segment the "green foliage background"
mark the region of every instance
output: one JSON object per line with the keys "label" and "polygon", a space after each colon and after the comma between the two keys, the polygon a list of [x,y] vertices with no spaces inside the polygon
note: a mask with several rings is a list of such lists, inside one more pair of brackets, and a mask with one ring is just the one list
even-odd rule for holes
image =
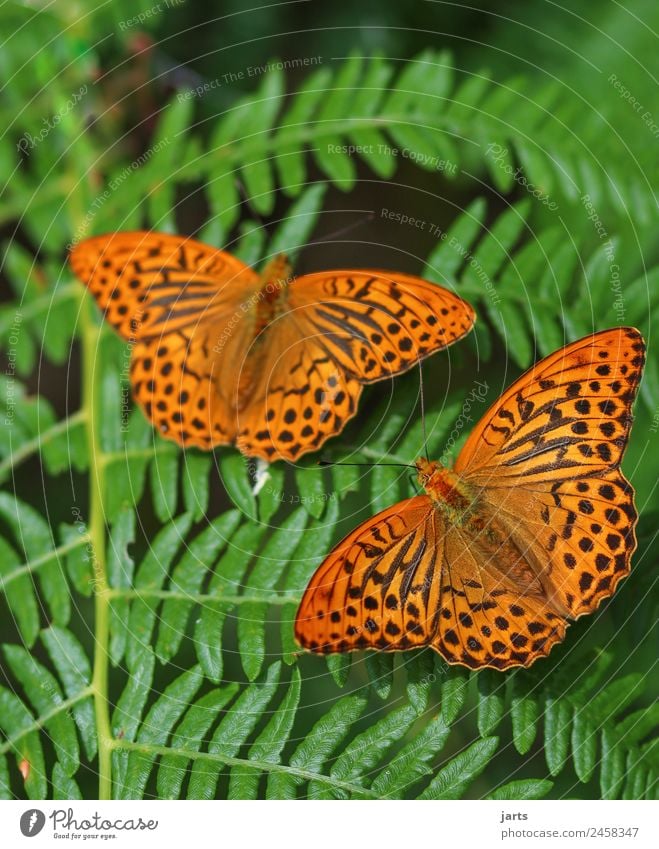
{"label": "green foliage background", "polygon": [[[149,0],[121,0],[87,11],[59,1],[42,11],[11,3],[3,5],[1,174],[3,418],[0,442],[0,642],[0,794],[5,798],[457,798],[657,798],[657,463],[659,382],[652,324],[659,318],[659,248],[656,237],[658,165],[655,129],[658,9],[650,0],[571,4],[488,2],[480,10],[440,3],[289,4],[244,13],[239,2],[224,2],[212,16],[203,4],[183,4],[155,12]],[[640,541],[632,576],[602,610],[570,627],[565,643],[530,670],[505,675],[448,668],[433,652],[324,658],[297,655],[291,621],[306,581],[328,547],[369,514],[415,491],[398,469],[275,465],[256,496],[250,469],[235,451],[185,452],[157,438],[139,412],[121,410],[128,395],[126,347],[107,328],[66,265],[66,246],[88,234],[142,227],[195,234],[259,267],[276,250],[291,253],[299,271],[353,265],[398,268],[455,286],[479,311],[472,338],[427,364],[426,399],[431,457],[461,445],[467,398],[477,380],[488,385],[488,404],[531,361],[590,331],[621,323],[638,325],[649,342],[648,364],[624,469],[637,489]],[[356,420],[328,449],[335,460],[412,462],[422,450],[417,374],[369,389]],[[318,239],[355,220],[361,225],[348,236]],[[279,60],[291,67],[250,74],[248,69]],[[385,209],[426,223],[418,228],[386,216]],[[348,144],[365,147],[362,156],[340,152]],[[425,169],[402,151],[424,158]]]}

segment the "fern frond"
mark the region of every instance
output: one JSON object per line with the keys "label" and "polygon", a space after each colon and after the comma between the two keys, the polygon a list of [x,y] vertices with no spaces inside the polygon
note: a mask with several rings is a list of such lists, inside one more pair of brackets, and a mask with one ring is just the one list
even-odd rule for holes
{"label": "fern frond", "polygon": [[[451,733],[448,725],[440,718],[429,720],[418,734],[413,731],[419,714],[411,703],[401,705],[354,734],[369,705],[368,697],[357,694],[344,696],[319,718],[296,746],[290,744],[301,736],[297,730],[304,713],[301,704],[302,678],[295,667],[287,683],[282,681],[282,666],[275,662],[259,680],[238,693],[236,685],[214,689],[194,701],[201,681],[201,670],[197,666],[177,677],[154,702],[138,728],[133,725],[114,741],[115,755],[125,762],[118,794],[125,798],[142,798],[148,785],[158,759],[156,782],[159,794],[165,798],[213,798],[220,792],[233,799],[257,799],[263,783],[266,798],[295,799],[401,798],[410,794],[425,798],[460,798],[495,755],[497,738],[478,740],[445,762],[431,780],[432,766]],[[142,687],[130,681],[122,701],[141,716],[145,699]],[[546,794],[552,782],[532,779],[520,782],[520,791],[530,798]],[[227,781],[227,790],[218,791],[218,783]]]}
{"label": "fern frond", "polygon": [[80,644],[71,632],[58,626],[52,626],[41,633],[41,640],[54,667],[52,671],[36,659],[21,646],[4,644],[2,651],[8,669],[24,694],[0,686],[0,727],[4,738],[0,743],[0,790],[3,798],[13,798],[16,784],[12,782],[6,758],[9,753],[14,755],[18,769],[14,773],[16,783],[18,772],[22,776],[25,794],[34,799],[47,799],[49,782],[45,747],[52,749],[56,759],[50,775],[53,794],[71,792],[73,799],[80,796],[74,777],[81,764],[80,739],[88,761],[92,763],[97,751],[97,737],[91,699],[92,693],[90,665]]}
{"label": "fern frond", "polygon": [[[477,675],[479,728],[482,734],[491,734],[509,712],[512,722],[513,741],[518,753],[525,754],[530,750],[542,720],[544,725],[544,754],[550,774],[557,777],[570,761],[578,779],[585,783],[598,774],[602,798],[619,798],[624,794],[637,793],[643,781],[651,782],[657,778],[656,768],[648,754],[652,743],[645,742],[646,749],[638,744],[656,733],[656,712],[653,707],[645,707],[629,713],[628,709],[642,698],[649,687],[645,677],[637,673],[604,679],[613,659],[611,655],[603,653],[584,664],[584,657],[554,661],[551,675],[539,670],[517,671],[508,682],[489,678],[482,672]],[[494,698],[499,704],[494,716],[488,704]],[[481,716],[489,718],[487,725],[481,722]]]}
{"label": "fern frond", "polygon": [[[485,226],[486,204],[478,198],[453,222],[427,260],[423,275],[437,281],[454,283],[457,292],[480,308],[490,321],[477,323],[471,339],[475,340],[480,358],[489,359],[492,348],[491,332],[499,336],[512,360],[522,368],[527,368],[535,358],[549,354],[572,339],[589,334],[593,327],[620,324],[638,325],[641,330],[649,328],[650,316],[659,304],[659,291],[653,283],[659,273],[659,267],[637,268],[638,276],[629,282],[619,276],[615,257],[625,253],[618,238],[614,233],[603,242],[597,238],[590,221],[584,216],[578,227],[555,223],[536,232],[530,221],[530,203],[526,199],[505,210],[489,227]],[[659,400],[653,386],[645,385],[645,397],[651,397],[652,410]]]}
{"label": "fern frond", "polygon": [[[632,574],[621,594],[641,589],[633,623],[617,630],[621,604],[609,605],[617,646],[590,658],[569,642],[531,670],[504,676],[449,667],[433,652],[303,657],[293,639],[293,622],[301,594],[324,554],[358,520],[415,492],[409,470],[380,465],[380,460],[409,464],[424,451],[448,461],[465,438],[499,379],[506,353],[519,368],[600,324],[630,323],[647,331],[659,311],[656,256],[633,251],[651,238],[644,230],[630,234],[628,215],[644,227],[656,211],[656,174],[625,166],[631,148],[622,99],[602,105],[601,114],[586,108],[579,92],[530,72],[519,78],[457,69],[448,55],[429,48],[407,63],[357,55],[322,66],[293,90],[277,69],[263,75],[260,86],[197,127],[193,98],[175,98],[163,105],[147,148],[138,157],[100,135],[98,89],[24,156],[7,137],[0,139],[0,159],[12,177],[4,188],[0,223],[21,236],[2,248],[2,268],[11,299],[0,307],[0,339],[9,363],[0,383],[5,426],[0,434],[0,480],[13,486],[0,495],[0,592],[8,614],[1,652],[5,681],[0,690],[0,796],[39,799],[97,796],[88,776],[97,773],[99,797],[365,799],[486,797],[499,800],[543,797],[553,789],[548,776],[526,777],[530,755],[542,752],[549,777],[591,790],[596,780],[603,798],[651,798],[658,785],[657,707],[644,670],[620,662],[629,643],[646,648],[653,615],[650,576]],[[440,237],[422,273],[462,294],[480,313],[471,340],[451,350],[451,389],[444,392],[442,357],[427,363],[440,377],[427,400],[427,445],[417,411],[418,375],[402,376],[385,403],[364,404],[359,418],[328,448],[333,458],[376,463],[374,469],[251,464],[227,447],[213,456],[162,441],[139,411],[129,408],[128,349],[108,328],[78,282],[62,269],[66,246],[96,232],[140,227],[179,232],[178,210],[195,196],[206,200],[211,213],[196,237],[230,250],[254,268],[277,252],[296,255],[312,238],[328,188],[316,176],[347,192],[366,169],[389,181],[405,159],[417,163],[432,190],[454,179],[522,199],[499,212],[478,196]],[[53,51],[33,52],[34,38],[17,31],[3,60],[11,80],[0,112],[16,134],[31,130],[90,76],[90,66],[64,28]],[[27,391],[40,362],[76,364],[81,359],[81,407],[63,419],[45,383],[37,396]],[[659,367],[650,356],[641,393],[651,412],[659,400]],[[638,552],[651,560],[654,514],[644,506]],[[558,215],[524,195],[525,180],[560,205]],[[607,241],[600,237],[583,206],[585,194],[606,221]],[[93,604],[94,655],[77,638]],[[488,396],[475,400],[465,387],[476,366]],[[31,477],[38,462],[47,485],[36,491]],[[626,261],[617,286],[611,254]],[[33,30],[50,39],[40,17],[31,16]],[[280,191],[289,202],[275,222]],[[15,72],[29,60],[33,80]],[[70,500],[57,498],[70,485]]]}

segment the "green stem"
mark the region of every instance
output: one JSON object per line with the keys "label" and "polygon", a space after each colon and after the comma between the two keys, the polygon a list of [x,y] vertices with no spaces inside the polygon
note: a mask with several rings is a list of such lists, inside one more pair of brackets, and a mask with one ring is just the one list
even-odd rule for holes
{"label": "green stem", "polygon": [[104,466],[131,459],[149,459],[156,455],[168,455],[178,453],[179,448],[170,443],[164,445],[160,444],[155,444],[142,448],[128,448],[118,451],[112,451],[104,453],[100,459]]}
{"label": "green stem", "polygon": [[60,421],[41,432],[34,438],[23,443],[19,449],[9,454],[0,464],[0,480],[10,470],[14,468],[34,454],[38,452],[52,440],[72,427],[85,422],[87,414],[86,410],[82,409]]}
{"label": "green stem", "polygon": [[223,602],[229,604],[254,603],[262,603],[270,605],[284,605],[288,603],[296,603],[300,602],[300,596],[290,595],[281,595],[273,596],[253,594],[237,595],[220,592],[215,594],[191,593],[167,590],[159,590],[146,588],[142,589],[134,589],[130,588],[122,589],[117,588],[109,590],[108,594],[110,599],[115,598],[131,599],[136,598],[152,598],[164,600],[176,600],[201,604],[209,602]]}
{"label": "green stem", "polygon": [[374,792],[358,784],[339,780],[323,774],[274,762],[224,756],[220,753],[201,752],[133,742],[123,739],[114,739],[112,743],[113,748],[135,751],[148,756],[178,756],[193,760],[203,760],[219,763],[226,766],[244,766],[263,772],[283,772],[306,781],[318,781],[336,788],[343,789],[348,792],[378,798]]}
{"label": "green stem", "polygon": [[0,576],[0,592],[5,592],[8,585],[23,576],[33,573],[41,567],[54,559],[59,559],[77,548],[88,544],[90,541],[88,534],[81,534],[78,538],[71,541],[51,550],[39,557],[20,565],[4,575]]}
{"label": "green stem", "polygon": [[108,693],[109,646],[109,605],[107,572],[105,556],[106,544],[106,531],[103,501],[105,490],[105,466],[98,431],[98,420],[94,405],[94,366],[101,330],[92,320],[88,304],[83,304],[83,330],[82,343],[83,369],[83,407],[86,417],[89,458],[89,535],[94,550],[95,592],[95,641],[92,682],[99,752],[99,799],[110,799],[112,792],[112,736],[110,720]]}
{"label": "green stem", "polygon": [[7,738],[0,746],[0,755],[3,755],[15,748],[17,742],[31,732],[38,731],[44,727],[50,720],[60,713],[68,711],[78,703],[92,694],[92,687],[90,686],[85,688],[74,696],[62,701],[55,707],[40,716],[31,723],[23,728],[14,735]]}
{"label": "green stem", "polygon": [[69,194],[71,190],[71,181],[67,178],[56,178],[51,180],[47,180],[39,187],[39,191],[32,196],[30,203],[26,211],[25,199],[22,192],[17,192],[13,198],[7,198],[3,203],[0,213],[0,226],[12,221],[29,215],[31,211],[42,209],[50,204],[53,204]]}
{"label": "green stem", "polygon": [[[361,446],[347,444],[337,446],[337,448],[342,448],[348,451],[358,453],[367,458],[377,460],[381,462],[386,461],[411,466],[414,461],[409,458],[404,458],[394,453],[388,452],[385,450],[378,450],[370,448],[367,446]],[[338,464],[342,463],[339,459]]]}

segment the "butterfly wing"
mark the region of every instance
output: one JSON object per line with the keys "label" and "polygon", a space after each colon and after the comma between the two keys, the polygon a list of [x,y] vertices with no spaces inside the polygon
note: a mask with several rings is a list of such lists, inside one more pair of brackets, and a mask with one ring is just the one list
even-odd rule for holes
{"label": "butterfly wing", "polygon": [[527,486],[535,481],[559,480],[619,466],[632,422],[631,410],[643,368],[645,346],[640,333],[635,328],[615,328],[597,333],[577,341],[539,361],[509,387],[484,415],[467,440],[455,464],[455,471],[484,486],[495,476],[498,485],[513,486],[521,476]]}
{"label": "butterfly wing", "polygon": [[432,644],[448,663],[466,666],[473,669],[488,667],[504,670],[517,666],[527,666],[539,657],[547,655],[553,645],[564,638],[566,625],[544,580],[536,574],[530,566],[524,549],[517,548],[506,534],[497,533],[497,522],[485,523],[481,532],[451,526],[446,533],[440,591],[439,622]]}
{"label": "butterfly wing", "polygon": [[279,459],[294,460],[306,452],[317,450],[330,436],[339,433],[356,412],[363,384],[337,367],[317,339],[302,336],[296,324],[286,316],[268,329],[263,340],[258,340],[243,361],[240,378],[243,390],[236,402],[237,410],[238,446],[247,456],[258,456],[271,462]]}
{"label": "butterfly wing", "polygon": [[314,574],[304,594],[296,618],[294,636],[303,647],[316,652],[329,653],[371,648],[389,651],[419,647],[427,644],[437,624],[439,582],[438,577],[443,540],[443,528],[438,526],[439,517],[427,495],[422,495],[402,502],[387,509],[362,524],[333,549]]}
{"label": "butterfly wing", "polygon": [[[444,290],[418,278],[375,272],[347,272],[325,273],[298,278],[288,288],[284,313],[260,326],[261,280],[251,269],[231,255],[185,237],[138,231],[95,237],[79,243],[70,253],[73,270],[92,292],[110,324],[133,345],[131,372],[134,397],[163,435],[184,444],[207,448],[236,441],[243,453],[268,459],[293,459],[319,447],[354,415],[363,384],[403,371],[419,359],[451,343],[469,330],[475,316],[467,304]],[[365,330],[381,329],[367,338]]]}
{"label": "butterfly wing", "polygon": [[131,361],[131,382],[134,398],[163,436],[185,446],[195,446],[208,451],[218,445],[235,443],[238,430],[238,420],[235,405],[237,394],[237,375],[226,363],[240,363],[244,348],[249,344],[244,327],[239,325],[220,353],[212,349],[217,340],[217,329],[213,322],[201,321],[197,325],[134,343]]}
{"label": "butterfly wing", "polygon": [[306,452],[317,450],[329,437],[339,433],[356,411],[362,385],[400,373],[428,355],[446,347],[470,331],[475,316],[470,306],[443,288],[416,277],[389,272],[339,271],[307,275],[294,279],[288,288],[285,312],[267,327],[261,339],[257,339],[243,362],[243,385],[249,387],[247,406],[238,405],[239,434],[238,444],[242,452],[269,460],[283,459],[294,460]]}
{"label": "butterfly wing", "polygon": [[391,650],[431,645],[449,662],[475,668],[528,666],[563,639],[570,619],[589,612],[614,591],[619,580],[627,574],[635,544],[633,490],[618,468],[631,426],[631,410],[644,361],[644,343],[637,330],[622,328],[590,336],[548,357],[519,379],[487,412],[462,450],[455,467],[474,498],[470,515],[450,524],[425,495],[396,505],[360,526],[331,552],[311,580],[298,611],[295,636],[305,648],[325,652],[372,648]]}
{"label": "butterfly wing", "polygon": [[74,272],[89,288],[110,324],[132,344],[131,379],[134,397],[161,434],[180,443],[208,449],[235,441],[237,425],[234,403],[237,388],[230,365],[241,361],[249,344],[249,323],[245,318],[260,284],[257,274],[235,257],[183,236],[138,231],[117,233],[88,239],[75,246],[69,258]]}
{"label": "butterfly wing", "polygon": [[543,585],[522,562],[504,574],[498,568],[498,557],[509,555],[508,544],[503,538],[499,547],[485,555],[470,533],[449,524],[425,494],[402,502],[363,523],[331,551],[313,576],[303,596],[295,622],[295,638],[305,648],[322,654],[367,649],[393,651],[432,646],[448,663],[477,668],[488,666],[502,670],[522,665],[548,653],[553,645],[564,638],[565,623],[545,593]]}
{"label": "butterfly wing", "polygon": [[607,471],[526,488],[522,480],[513,490],[493,486],[481,495],[482,508],[494,511],[517,552],[524,552],[524,560],[542,582],[553,609],[569,620],[594,611],[604,599],[613,594],[620,580],[628,575],[632,556],[636,547],[635,528],[637,519],[633,490],[618,468]]}
{"label": "butterfly wing", "polygon": [[305,337],[316,337],[340,370],[364,383],[370,383],[404,372],[419,361],[459,340],[471,330],[476,316],[470,305],[444,288],[417,277],[395,272],[354,270],[342,270],[311,274],[295,279],[291,285],[290,306],[294,318]]}
{"label": "butterfly wing", "polygon": [[196,324],[204,318],[219,321],[223,315],[231,315],[258,290],[259,278],[250,268],[231,255],[184,236],[172,235],[143,231],[116,233],[89,238],[77,244],[70,253],[70,263],[74,272],[92,293],[108,321],[124,339],[131,340],[159,337]]}
{"label": "butterfly wing", "polygon": [[[637,518],[632,488],[619,469],[632,421],[632,407],[643,368],[645,345],[639,332],[632,328],[615,328],[586,337],[545,358],[514,383],[488,411],[471,434],[454,467],[479,494],[479,510],[496,518],[499,528],[542,586],[550,607],[566,621],[592,611],[616,589],[619,580],[628,574],[636,543],[634,530]],[[513,558],[502,558],[499,570],[502,581]]]}

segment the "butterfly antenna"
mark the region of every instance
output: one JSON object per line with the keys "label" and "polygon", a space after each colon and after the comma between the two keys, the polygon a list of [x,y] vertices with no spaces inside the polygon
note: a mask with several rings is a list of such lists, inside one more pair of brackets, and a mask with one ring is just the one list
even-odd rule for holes
{"label": "butterfly antenna", "polygon": [[422,361],[419,359],[419,380],[420,402],[420,409],[422,424],[422,429],[424,445],[424,451],[423,456],[428,459],[428,442],[426,424],[424,400],[424,389],[423,380]]}
{"label": "butterfly antenna", "polygon": [[410,468],[415,469],[417,467],[409,464],[395,463],[362,463],[344,462],[340,461],[338,462],[321,459],[317,461],[320,466],[324,467],[341,465],[342,466],[372,467],[379,466],[386,466],[402,468]]}
{"label": "butterfly antenna", "polygon": [[367,213],[364,217],[359,219],[320,238],[314,240],[312,244],[319,244],[328,241],[353,230],[362,225],[366,221],[371,221],[374,217],[374,211],[361,210],[359,211]]}
{"label": "butterfly antenna", "polygon": [[[240,178],[236,177],[235,180],[246,207],[249,203],[249,195],[244,184]],[[265,221],[258,211],[251,206],[249,208],[249,212],[265,231],[266,225]]]}

